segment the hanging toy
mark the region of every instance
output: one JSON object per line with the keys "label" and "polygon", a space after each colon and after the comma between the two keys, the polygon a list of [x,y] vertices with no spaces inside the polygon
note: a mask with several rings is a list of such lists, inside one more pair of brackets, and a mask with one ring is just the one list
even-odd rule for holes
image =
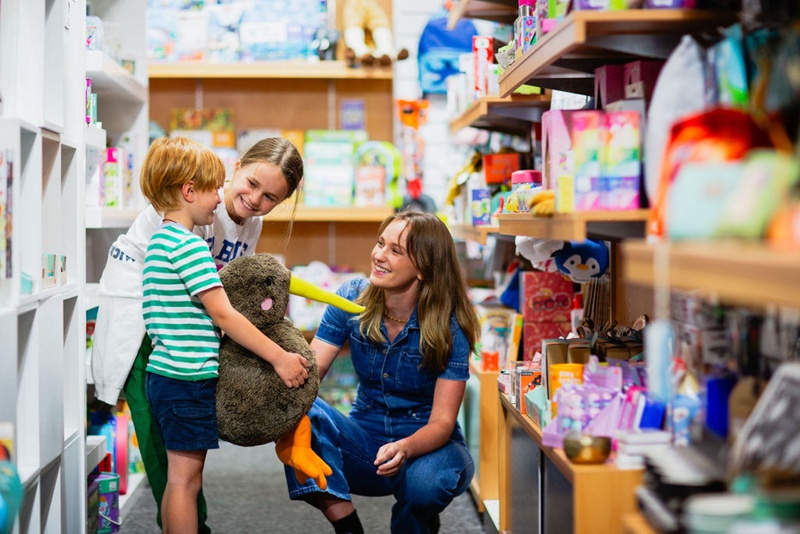
{"label": "hanging toy", "polygon": [[601,276],[607,271],[609,263],[609,252],[603,241],[588,239],[583,242],[565,242],[564,247],[554,254],[554,259],[559,270],[567,275],[576,283],[584,283]]}
{"label": "hanging toy", "polygon": [[575,283],[586,283],[592,278],[597,278],[606,273],[609,265],[609,252],[604,242],[599,240],[591,239],[581,242],[537,238],[519,237],[515,240],[517,253],[530,261],[534,268],[547,272],[559,271],[565,274]]}

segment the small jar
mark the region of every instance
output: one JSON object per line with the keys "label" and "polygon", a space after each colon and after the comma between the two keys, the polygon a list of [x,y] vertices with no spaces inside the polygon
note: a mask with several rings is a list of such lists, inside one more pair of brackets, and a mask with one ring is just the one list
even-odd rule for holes
{"label": "small jar", "polygon": [[[542,181],[542,175],[541,171],[535,170],[519,170],[512,172],[511,178],[511,192],[507,205],[506,212],[529,212],[528,201],[534,191],[541,187]],[[508,206],[509,202],[512,206]]]}

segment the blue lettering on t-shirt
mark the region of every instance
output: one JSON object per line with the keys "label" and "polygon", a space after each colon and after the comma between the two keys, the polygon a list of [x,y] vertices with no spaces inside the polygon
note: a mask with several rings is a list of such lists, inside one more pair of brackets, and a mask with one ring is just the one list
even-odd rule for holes
{"label": "blue lettering on t-shirt", "polygon": [[137,261],[131,257],[124,253],[121,249],[114,245],[112,245],[109,251],[109,256],[113,259],[125,262],[131,262],[135,263]]}
{"label": "blue lettering on t-shirt", "polygon": [[213,251],[214,249],[215,236],[211,236],[211,237],[206,239],[206,241],[208,244],[210,250]]}
{"label": "blue lettering on t-shirt", "polygon": [[215,260],[219,260],[224,263],[228,263],[240,256],[248,249],[248,244],[241,242],[231,242],[227,240],[224,240],[219,252],[215,257]]}

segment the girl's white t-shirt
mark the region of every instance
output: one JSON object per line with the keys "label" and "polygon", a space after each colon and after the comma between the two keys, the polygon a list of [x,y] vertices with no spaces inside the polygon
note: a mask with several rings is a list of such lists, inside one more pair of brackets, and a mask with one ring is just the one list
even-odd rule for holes
{"label": "girl's white t-shirt", "polygon": [[[108,404],[115,404],[124,385],[145,333],[142,311],[142,285],[145,253],[150,239],[161,223],[162,217],[149,205],[136,219],[126,233],[119,236],[110,248],[107,262],[100,280],[98,295],[100,304],[95,325],[92,350],[92,374],[97,398]],[[231,220],[223,201],[216,207],[214,221],[211,225],[194,228],[193,232],[206,240],[218,269],[240,256],[254,254],[262,227],[261,217],[250,217],[240,225]]]}

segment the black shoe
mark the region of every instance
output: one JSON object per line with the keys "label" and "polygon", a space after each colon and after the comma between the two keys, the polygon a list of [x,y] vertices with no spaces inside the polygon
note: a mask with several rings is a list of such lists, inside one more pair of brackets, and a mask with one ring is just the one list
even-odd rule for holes
{"label": "black shoe", "polygon": [[438,514],[434,515],[428,523],[429,530],[431,534],[438,534],[440,527],[440,519]]}

